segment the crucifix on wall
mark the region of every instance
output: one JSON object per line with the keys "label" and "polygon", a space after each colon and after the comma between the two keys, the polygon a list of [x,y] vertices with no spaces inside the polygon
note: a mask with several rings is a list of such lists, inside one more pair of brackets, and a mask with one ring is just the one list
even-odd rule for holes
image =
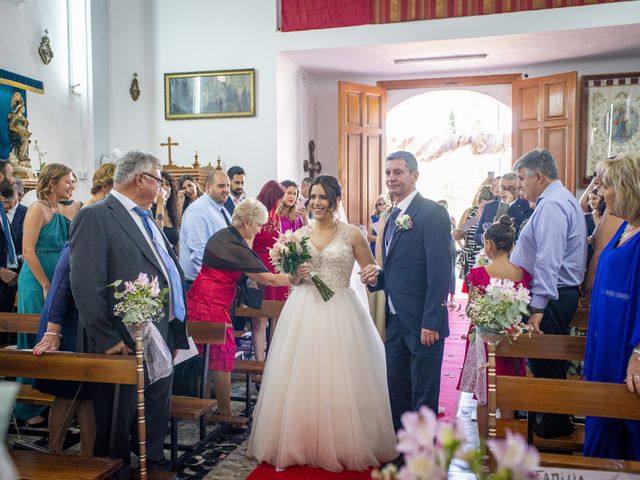
{"label": "crucifix on wall", "polygon": [[309,160],[304,160],[303,169],[305,172],[309,172],[309,177],[314,178],[316,173],[320,173],[322,168],[320,162],[315,162],[315,143],[312,139],[308,144],[309,154]]}
{"label": "crucifix on wall", "polygon": [[172,165],[171,148],[172,146],[176,146],[180,145],[176,142],[172,142],[172,140],[170,136],[169,136],[166,143],[160,143],[160,146],[164,147],[168,147],[168,165]]}

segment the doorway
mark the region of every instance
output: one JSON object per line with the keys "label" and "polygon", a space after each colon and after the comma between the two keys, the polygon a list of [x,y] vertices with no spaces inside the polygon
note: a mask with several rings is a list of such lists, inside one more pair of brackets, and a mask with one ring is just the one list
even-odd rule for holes
{"label": "doorway", "polygon": [[[470,206],[479,187],[491,172],[496,176],[511,170],[512,158],[511,146],[512,118],[511,106],[495,97],[510,98],[511,85],[494,85],[495,95],[466,89],[441,89],[415,94],[394,103],[393,91],[389,91],[388,105],[396,104],[387,111],[386,140],[386,151],[407,150],[415,153],[418,160],[420,175],[417,188],[422,195],[435,201],[447,200],[450,214],[457,219]],[[507,90],[508,94],[503,94],[500,90]]]}

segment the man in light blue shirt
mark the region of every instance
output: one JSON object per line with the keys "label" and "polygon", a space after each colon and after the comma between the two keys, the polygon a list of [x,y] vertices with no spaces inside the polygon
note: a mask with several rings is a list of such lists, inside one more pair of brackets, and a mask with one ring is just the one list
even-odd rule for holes
{"label": "man in light blue shirt", "polygon": [[[562,184],[558,177],[556,161],[547,149],[535,149],[520,158],[514,166],[526,200],[537,204],[528,222],[523,228],[511,258],[512,262],[531,273],[533,277],[531,288],[532,296],[529,323],[535,332],[559,335],[568,335],[570,322],[578,307],[579,287],[583,280],[586,266],[587,242],[586,224],[582,210],[577,200]],[[565,435],[571,432],[573,428],[567,416],[551,416],[546,414],[538,417],[534,429],[538,434],[548,438]],[[530,359],[529,364],[534,377],[566,379],[568,363],[564,361],[536,360]]]}
{"label": "man in light blue shirt", "polygon": [[188,286],[194,281],[200,270],[205,246],[210,237],[218,231],[230,225],[231,216],[224,206],[230,192],[230,183],[229,178],[223,170],[215,170],[206,177],[205,193],[190,205],[184,214],[182,221],[180,235],[179,262],[185,274],[185,278]]}

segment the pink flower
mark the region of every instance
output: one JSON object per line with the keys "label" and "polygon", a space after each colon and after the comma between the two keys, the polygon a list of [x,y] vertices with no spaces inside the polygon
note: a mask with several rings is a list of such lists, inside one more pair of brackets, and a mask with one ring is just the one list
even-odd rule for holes
{"label": "pink flower", "polygon": [[150,286],[151,295],[154,297],[158,296],[160,292],[158,277],[156,276],[155,275],[151,281]]}
{"label": "pink flower", "polygon": [[449,422],[441,422],[438,429],[437,438],[439,444],[446,448],[458,447],[464,443],[466,439],[463,427],[461,423],[458,419],[454,419]]}
{"label": "pink flower", "polygon": [[488,440],[487,445],[494,455],[496,460],[499,471],[505,469],[511,472],[513,480],[523,480],[532,478],[536,478],[536,471],[539,465],[540,457],[536,448],[527,444],[525,439],[521,435],[515,434],[508,430],[506,439],[502,440]]}
{"label": "pink flower", "polygon": [[398,442],[396,449],[402,453],[415,453],[427,450],[433,450],[437,428],[437,419],[435,414],[429,408],[422,406],[418,412],[406,412],[401,416],[401,421],[404,428],[398,431]]}
{"label": "pink flower", "polygon": [[126,283],[125,281],[125,288],[124,293],[131,293],[135,291],[136,289],[136,285],[135,287],[134,282],[127,281]]}
{"label": "pink flower", "polygon": [[149,284],[149,279],[148,275],[144,273],[140,273],[138,277],[134,282],[135,284],[145,286]]}
{"label": "pink flower", "polygon": [[423,452],[405,457],[405,466],[399,470],[398,477],[399,480],[445,480],[447,477],[447,473],[442,467],[442,459],[438,459],[434,452],[427,453]]}

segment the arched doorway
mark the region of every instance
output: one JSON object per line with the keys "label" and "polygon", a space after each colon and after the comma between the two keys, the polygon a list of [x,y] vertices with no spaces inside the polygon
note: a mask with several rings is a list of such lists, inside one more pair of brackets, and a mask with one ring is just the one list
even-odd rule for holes
{"label": "arched doorway", "polygon": [[459,89],[446,89],[420,93],[402,101],[387,111],[386,140],[386,151],[407,150],[413,152],[418,159],[420,174],[417,187],[421,194],[436,201],[443,199],[448,201],[450,213],[457,218],[469,207],[478,188],[492,171],[496,176],[511,170],[511,142],[512,114],[510,106],[485,93]]}

